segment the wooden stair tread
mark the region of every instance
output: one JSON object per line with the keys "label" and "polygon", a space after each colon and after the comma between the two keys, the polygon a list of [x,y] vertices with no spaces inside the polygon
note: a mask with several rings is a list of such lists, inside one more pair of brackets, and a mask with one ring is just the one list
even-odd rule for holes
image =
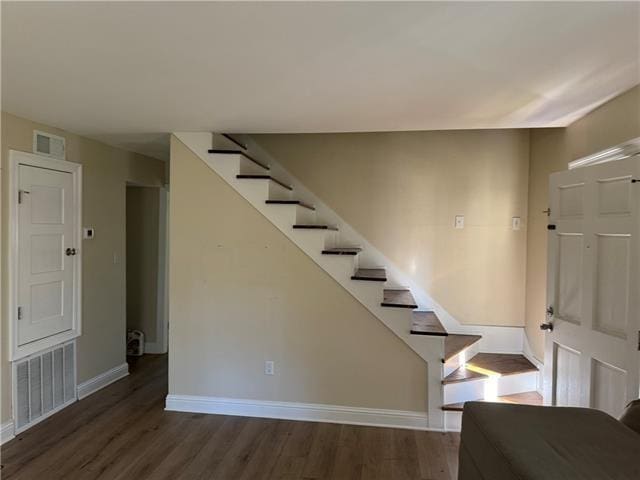
{"label": "wooden stair tread", "polygon": [[[430,311],[422,311],[418,312],[414,312],[410,333],[416,335],[448,336],[449,335],[434,312]],[[445,339],[445,350],[447,344]]]}
{"label": "wooden stair tread", "polygon": [[314,207],[299,200],[266,200],[265,204],[287,205],[297,205],[306,208],[310,210],[315,210],[315,207]]}
{"label": "wooden stair tread", "polygon": [[418,308],[414,298],[409,290],[385,289],[383,299],[381,306],[388,307],[406,308],[413,309]]}
{"label": "wooden stair tread", "polygon": [[338,231],[338,228],[333,226],[326,225],[308,224],[297,224],[292,227],[295,229],[314,229]]}
{"label": "wooden stair tread", "polygon": [[355,280],[378,281],[387,282],[386,270],[382,268],[359,268],[350,279]]}
{"label": "wooden stair tread", "polygon": [[483,374],[475,371],[460,367],[447,376],[445,378],[442,382],[444,384],[455,383],[473,380],[483,378],[488,378],[488,375]]}
{"label": "wooden stair tread", "polygon": [[355,255],[361,252],[363,250],[358,247],[338,247],[336,248],[329,248],[322,251],[322,254],[329,255]]}
{"label": "wooden stair tread", "polygon": [[530,372],[538,370],[527,358],[520,354],[479,353],[470,360],[465,367],[460,367],[447,376],[442,382],[444,384],[461,382],[473,380],[480,378],[486,378],[493,374],[500,376],[505,376]]}
{"label": "wooden stair tread", "polygon": [[478,341],[483,337],[476,335],[470,335],[450,334],[445,341],[445,351],[444,362],[446,362],[453,357]]}
{"label": "wooden stair tread", "polygon": [[[491,402],[500,403],[530,405],[536,405],[538,406],[543,404],[543,398],[539,393],[535,391],[527,392],[502,396],[498,397]],[[450,411],[463,411],[465,402],[443,405],[441,410]],[[482,402],[486,400],[478,400]]]}
{"label": "wooden stair tread", "polygon": [[255,164],[266,170],[270,170],[269,166],[257,160],[241,150],[229,149],[209,149],[207,153],[214,154],[237,154],[241,155],[249,160]]}
{"label": "wooden stair tread", "polygon": [[238,174],[235,178],[242,179],[263,179],[270,180],[276,183],[289,190],[294,190],[291,186],[286,184],[283,182],[275,178],[270,175],[262,174]]}

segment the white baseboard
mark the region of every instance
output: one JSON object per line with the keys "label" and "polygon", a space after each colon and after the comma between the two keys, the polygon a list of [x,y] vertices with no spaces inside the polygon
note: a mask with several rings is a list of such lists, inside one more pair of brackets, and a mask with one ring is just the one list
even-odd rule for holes
{"label": "white baseboard", "polygon": [[144,351],[145,354],[162,354],[167,353],[165,352],[160,344],[155,342],[145,342]]}
{"label": "white baseboard", "polygon": [[218,414],[238,416],[271,418],[319,422],[425,430],[429,430],[426,412],[391,410],[351,407],[334,405],[298,403],[292,402],[281,402],[183,395],[170,395],[166,399],[166,410],[184,412]]}
{"label": "white baseboard", "polygon": [[534,355],[527,337],[525,333],[524,339],[523,350],[523,355],[532,363],[538,368],[538,378],[537,382],[536,391],[541,395],[543,395],[544,373],[544,363],[542,362]]}
{"label": "white baseboard", "polygon": [[12,420],[10,420],[0,425],[0,445],[5,443],[14,438],[15,435],[14,430],[14,424]]}
{"label": "white baseboard", "polygon": [[83,399],[92,394],[129,374],[128,365],[126,362],[82,383],[77,386],[77,396],[79,400]]}

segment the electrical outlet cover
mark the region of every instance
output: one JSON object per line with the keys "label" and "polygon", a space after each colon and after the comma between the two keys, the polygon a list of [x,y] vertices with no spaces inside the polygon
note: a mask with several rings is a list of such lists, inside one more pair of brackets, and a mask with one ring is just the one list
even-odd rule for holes
{"label": "electrical outlet cover", "polygon": [[264,369],[265,373],[265,375],[274,375],[274,362],[272,361],[265,361]]}

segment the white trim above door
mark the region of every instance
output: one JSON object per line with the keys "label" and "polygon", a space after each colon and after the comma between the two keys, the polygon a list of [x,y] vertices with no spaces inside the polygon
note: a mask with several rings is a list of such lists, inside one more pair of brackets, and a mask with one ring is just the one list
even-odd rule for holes
{"label": "white trim above door", "polygon": [[[8,295],[5,313],[9,319],[10,351],[10,360],[17,360],[53,346],[73,339],[81,335],[82,323],[81,319],[82,253],[82,165],[75,163],[41,156],[35,154],[12,150],[9,153],[9,174],[8,277]],[[72,204],[72,239],[63,247],[76,249],[71,268],[73,272],[71,310],[71,328],[36,340],[20,344],[19,337],[18,318],[20,274],[20,234],[19,230],[20,206],[20,183],[19,172],[21,166],[32,167],[49,171],[69,173],[72,177],[71,186],[73,199]]]}

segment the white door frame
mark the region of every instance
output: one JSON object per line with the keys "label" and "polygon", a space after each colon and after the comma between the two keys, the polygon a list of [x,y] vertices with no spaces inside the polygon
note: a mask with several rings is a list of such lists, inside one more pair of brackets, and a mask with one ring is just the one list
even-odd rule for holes
{"label": "white door frame", "polygon": [[[20,151],[10,150],[8,168],[9,201],[8,246],[8,296],[5,314],[9,320],[9,332],[10,340],[9,344],[10,360],[14,361],[61,343],[66,342],[81,335],[82,325],[82,214],[82,165],[75,163]],[[18,302],[18,262],[19,256],[18,223],[18,194],[19,186],[18,171],[20,165],[24,165],[34,167],[65,172],[72,174],[73,186],[74,210],[73,214],[75,223],[74,246],[78,252],[74,264],[73,302],[72,329],[19,347],[18,340],[17,316]]]}
{"label": "white door frame", "polygon": [[169,191],[167,186],[159,186],[159,193],[158,244],[158,272],[156,296],[156,341],[153,343],[145,343],[145,353],[163,354],[168,352],[168,243],[169,239],[168,234],[168,207]]}

